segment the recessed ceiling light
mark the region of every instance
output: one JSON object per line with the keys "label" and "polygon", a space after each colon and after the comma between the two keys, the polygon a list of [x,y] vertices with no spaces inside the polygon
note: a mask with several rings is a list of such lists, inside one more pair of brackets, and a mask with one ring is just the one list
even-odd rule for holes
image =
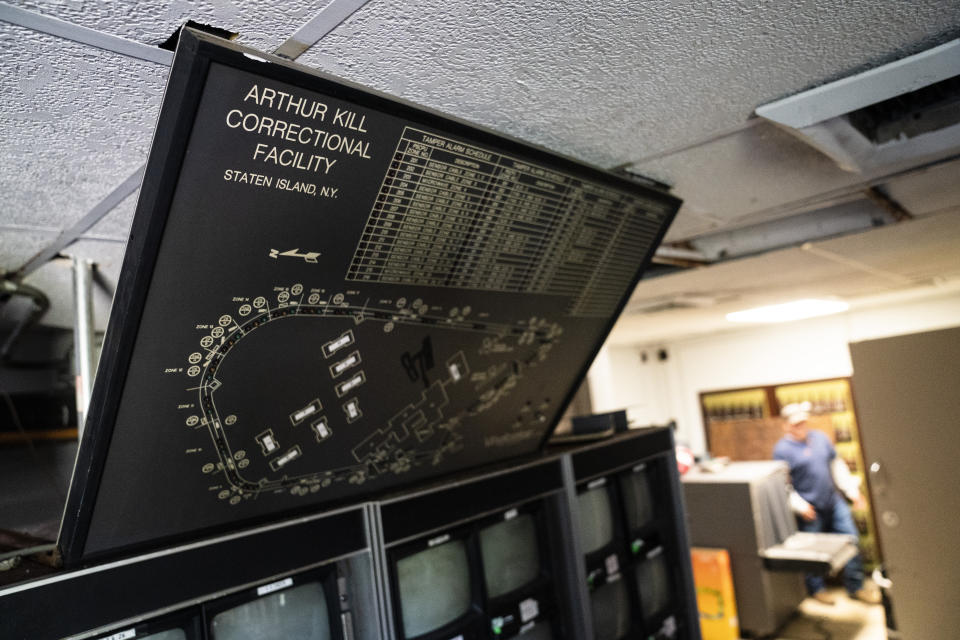
{"label": "recessed ceiling light", "polygon": [[785,322],[844,312],[849,309],[849,303],[837,300],[802,299],[786,303],[759,307],[727,314],[726,319],[731,322],[768,323]]}

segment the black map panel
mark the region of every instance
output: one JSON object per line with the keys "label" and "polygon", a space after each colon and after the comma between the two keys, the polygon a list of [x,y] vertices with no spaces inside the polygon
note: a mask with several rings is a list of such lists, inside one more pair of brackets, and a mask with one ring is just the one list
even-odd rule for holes
{"label": "black map panel", "polygon": [[68,559],[115,552],[353,499],[401,484],[536,451],[552,427],[678,207],[677,200],[628,181],[443,117],[279,64],[261,62],[187,34],[175,61],[128,251],[61,540]]}

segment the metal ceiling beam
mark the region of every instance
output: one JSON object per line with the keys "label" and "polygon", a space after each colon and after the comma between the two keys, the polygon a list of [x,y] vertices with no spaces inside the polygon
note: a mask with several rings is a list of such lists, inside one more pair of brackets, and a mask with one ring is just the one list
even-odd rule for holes
{"label": "metal ceiling beam", "polygon": [[876,186],[864,190],[864,194],[873,202],[891,215],[898,222],[913,219],[914,217],[903,205]]}
{"label": "metal ceiling beam", "polygon": [[49,245],[37,254],[13,274],[13,279],[20,280],[59,254],[108,213],[138,189],[145,166],[141,166],[116,188],[95,206],[82,218],[72,226],[65,230]]}
{"label": "metal ceiling beam", "polygon": [[274,51],[274,54],[293,60],[301,55],[331,32],[354,13],[368,3],[370,0],[333,0],[322,9],[316,16],[306,23]]}
{"label": "metal ceiling beam", "polygon": [[704,266],[711,264],[712,260],[696,249],[683,248],[667,245],[661,245],[656,251],[653,257],[652,262],[656,264],[666,265],[684,268],[692,268]]}
{"label": "metal ceiling beam", "polygon": [[159,48],[123,38],[78,25],[56,18],[13,6],[4,2],[0,2],[0,20],[23,27],[129,57],[166,66],[172,63],[173,53]]}

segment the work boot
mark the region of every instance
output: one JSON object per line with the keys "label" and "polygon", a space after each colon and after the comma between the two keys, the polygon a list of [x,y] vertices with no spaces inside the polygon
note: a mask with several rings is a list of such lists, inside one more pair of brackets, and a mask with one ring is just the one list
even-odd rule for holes
{"label": "work boot", "polygon": [[829,595],[824,589],[815,593],[810,596],[819,602],[826,605],[834,605],[836,602],[835,598]]}

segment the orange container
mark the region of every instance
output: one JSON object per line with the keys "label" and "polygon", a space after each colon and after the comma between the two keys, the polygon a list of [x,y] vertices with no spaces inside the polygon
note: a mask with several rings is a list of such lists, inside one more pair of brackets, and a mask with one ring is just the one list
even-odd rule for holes
{"label": "orange container", "polygon": [[691,554],[693,571],[702,636],[703,640],[739,640],[739,625],[733,587],[729,553],[725,549],[691,548]]}

